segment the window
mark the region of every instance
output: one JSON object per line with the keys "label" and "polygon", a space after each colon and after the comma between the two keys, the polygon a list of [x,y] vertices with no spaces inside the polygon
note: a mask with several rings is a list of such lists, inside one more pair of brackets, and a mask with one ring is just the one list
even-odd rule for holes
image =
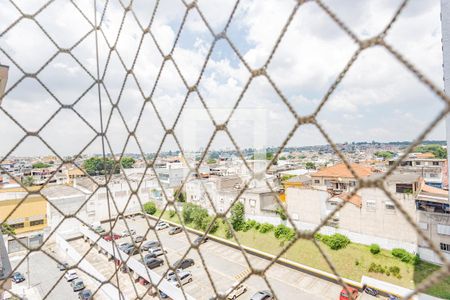
{"label": "window", "polygon": [[429,176],[431,178],[437,178],[438,176],[438,175],[434,173],[430,173]]}
{"label": "window", "polygon": [[376,201],[371,200],[367,200],[369,201],[366,201],[366,207],[367,211],[375,211],[376,209]]}
{"label": "window", "polygon": [[450,226],[446,225],[438,224],[437,227],[437,233],[443,235],[450,235]]}
{"label": "window", "polygon": [[385,203],[385,208],[388,210],[395,210],[395,204],[392,202],[388,201],[386,202]]}
{"label": "window", "polygon": [[10,224],[10,227],[14,229],[17,229],[24,228],[24,223],[16,223],[14,224]]}
{"label": "window", "polygon": [[421,229],[423,230],[427,230],[428,228],[428,223],[420,222],[418,223],[420,224],[418,224]]}
{"label": "window", "polygon": [[440,249],[443,251],[450,252],[450,244],[440,243]]}
{"label": "window", "polygon": [[41,220],[37,220],[33,221],[30,222],[30,226],[44,225],[42,224],[44,224],[44,220],[42,218]]}
{"label": "window", "polygon": [[433,166],[439,166],[439,162],[438,161],[434,161],[433,164]]}
{"label": "window", "polygon": [[315,184],[320,184],[320,180],[316,179],[314,181]]}
{"label": "window", "polygon": [[416,161],[416,166],[422,165],[421,164],[421,162],[420,161]]}

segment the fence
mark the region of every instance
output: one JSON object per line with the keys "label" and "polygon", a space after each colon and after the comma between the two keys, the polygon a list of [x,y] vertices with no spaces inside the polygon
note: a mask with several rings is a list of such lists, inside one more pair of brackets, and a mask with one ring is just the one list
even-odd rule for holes
{"label": "fence", "polygon": [[[196,1],[188,3],[184,0],[175,3],[173,9],[182,11],[175,35],[169,37],[161,26],[155,31],[159,8],[165,1],[156,1],[153,7],[143,8],[133,1],[118,1],[118,14],[106,18],[113,1],[65,1],[58,19],[51,23],[43,16],[51,10],[58,10],[57,1],[47,1],[30,10],[24,10],[18,1],[11,0],[1,3],[15,12],[10,23],[0,27],[0,42],[8,37],[24,42],[23,48],[9,49],[0,43],[1,58],[10,63],[10,78],[4,94],[0,99],[2,119],[21,132],[15,140],[4,141],[9,147],[0,162],[4,162],[25,144],[30,149],[34,146],[27,141],[34,140],[52,152],[59,164],[55,174],[42,174],[45,184],[37,189],[31,189],[4,166],[0,166],[2,172],[14,179],[28,193],[0,224],[4,225],[30,195],[41,195],[64,219],[75,218],[88,227],[77,215],[89,199],[74,214],[65,214],[42,193],[43,188],[52,181],[65,164],[71,164],[95,184],[94,191],[107,187],[116,168],[123,170],[121,159],[131,143],[135,144],[145,161],[145,171],[156,173],[155,161],[170,139],[182,158],[187,156],[177,133],[177,125],[190,97],[196,97],[213,128],[211,135],[203,141],[205,145],[198,162],[191,165],[187,159],[189,173],[182,182],[182,188],[190,174],[200,173],[199,167],[205,160],[214,140],[221,135],[228,139],[253,179],[262,177],[250,167],[237,140],[229,128],[230,120],[245,97],[251,83],[262,77],[286,108],[285,117],[296,121],[281,142],[263,172],[268,171],[297,131],[307,125],[314,127],[359,181],[351,196],[363,188],[374,187],[382,190],[392,201],[403,216],[443,263],[443,267],[417,286],[407,299],[424,291],[450,274],[450,264],[432,241],[428,239],[394,196],[385,188],[384,181],[440,121],[444,120],[449,111],[450,98],[412,63],[386,41],[391,30],[411,1],[403,0],[379,33],[365,39],[360,38],[324,1],[291,1],[292,8],[284,19],[274,20],[283,24],[272,47],[261,67],[254,68],[230,36],[230,25],[236,17],[236,12],[243,3],[235,1],[221,28],[211,25],[211,18],[206,18],[201,4]],[[437,115],[418,135],[386,173],[376,179],[363,179],[356,174],[345,155],[338,148],[317,118],[351,68],[364,52],[375,47],[381,48],[443,102],[444,107]],[[298,113],[290,100],[273,79],[268,68],[296,16],[311,2],[352,41],[356,49],[322,97],[314,111],[305,116]],[[222,42],[243,66],[243,73],[248,74],[226,118],[219,122],[199,86],[215,47]],[[206,49],[197,76],[190,71],[190,61],[182,66],[176,51],[177,44],[182,43],[182,34],[188,19],[193,14],[198,15],[198,25],[206,28],[212,42]],[[32,118],[19,117],[6,108],[7,99],[19,91],[25,91],[29,82],[49,95],[52,100],[51,104],[42,101]],[[50,87],[43,78],[46,70],[52,65],[51,73],[58,68],[60,55],[65,55],[87,78],[81,94],[73,93],[68,96],[61,93],[61,89],[71,90],[82,78],[72,78],[63,72],[57,86]],[[172,106],[155,103],[155,98],[164,75],[177,77],[179,85],[185,90],[178,110]],[[136,138],[147,108],[154,110],[153,119],[162,133],[157,137],[150,135],[144,139],[158,142],[155,153],[151,158],[142,150],[143,141]],[[287,244],[265,269],[257,270],[251,266],[235,232],[230,231],[238,243],[251,271],[239,281],[243,282],[253,275],[262,277],[273,295],[277,296],[266,276],[266,272],[298,239],[308,239],[317,244],[312,233],[296,232],[295,239]],[[101,183],[76,164],[94,143],[100,145],[104,167]],[[88,134],[77,135],[72,142],[65,132],[52,131],[46,134],[48,125],[64,121],[68,115],[77,120],[73,127],[87,128]],[[126,101],[128,84],[135,85],[140,102],[132,114],[125,114],[124,107],[131,104]],[[160,64],[140,60],[140,51],[150,40]],[[107,191],[108,212],[117,211],[110,224],[112,229],[125,212],[116,208],[113,195]],[[174,208],[181,220],[181,209],[174,204],[173,196],[168,194],[157,176],[165,201],[164,211]],[[329,257],[318,247],[318,255],[322,256],[342,286],[347,287]],[[59,225],[46,238],[42,246],[27,250],[27,256],[34,251],[41,251],[58,262],[44,247],[58,229]],[[58,22],[70,24],[66,30],[85,28],[81,35],[53,30]],[[214,219],[222,218],[232,228],[226,217],[232,206],[222,213],[216,210],[207,189],[203,187],[215,213]],[[217,288],[206,265],[205,270],[214,291],[212,297],[224,299],[226,295]],[[78,46],[87,43],[94,55],[81,60]],[[152,275],[147,279],[154,285],[170,292],[164,280]],[[110,129],[119,126],[122,131],[120,147],[111,142],[118,136],[111,136]],[[67,156],[60,153],[63,145],[71,142],[79,151]],[[347,202],[342,202],[318,227],[316,231],[326,224]],[[131,22],[134,26],[130,32],[137,44],[123,34],[124,27]],[[80,111],[85,97],[90,97],[87,114]],[[166,111],[176,110],[172,125],[166,118]],[[143,204],[134,188],[128,201],[136,197],[141,208]],[[28,125],[35,118],[43,122],[31,130]],[[246,181],[234,202],[249,188]],[[34,36],[23,26],[31,26],[38,31]],[[182,296],[174,294],[175,298],[189,298],[181,285]],[[108,248],[104,241],[92,238],[96,244]],[[114,166],[107,168],[106,158],[112,158]],[[144,132],[153,132],[157,126],[144,128]],[[12,234],[12,238],[21,245],[21,238]],[[192,249],[202,251],[192,244],[183,257]],[[45,47],[42,56],[33,54]],[[295,224],[288,214],[286,223]],[[66,7],[70,7],[70,13],[62,15]],[[147,220],[149,232],[154,229]],[[17,59],[17,55],[21,50],[23,55]],[[111,70],[114,63],[119,68]],[[136,51],[130,54],[133,45]],[[100,282],[100,287],[109,282]],[[267,187],[274,191],[268,182]]]}

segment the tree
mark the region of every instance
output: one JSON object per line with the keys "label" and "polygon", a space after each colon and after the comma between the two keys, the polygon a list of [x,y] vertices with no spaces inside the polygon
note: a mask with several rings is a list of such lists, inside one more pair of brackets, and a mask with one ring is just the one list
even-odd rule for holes
{"label": "tree", "polygon": [[245,217],[244,204],[240,202],[236,202],[231,209],[231,215],[230,222],[232,226],[235,231],[239,231],[242,229],[245,222]]}
{"label": "tree", "polygon": [[154,215],[155,214],[157,210],[156,206],[154,202],[148,202],[143,205],[143,206],[145,213],[152,215]]}
{"label": "tree", "polygon": [[179,188],[175,190],[173,194],[175,201],[180,202],[184,202],[182,203],[186,202],[186,196],[185,192],[182,191],[181,188]]}
{"label": "tree", "polygon": [[375,156],[380,158],[384,158],[382,159],[387,160],[392,159],[392,158],[394,155],[394,153],[390,151],[378,151],[374,153]]}
{"label": "tree", "polygon": [[192,219],[194,226],[195,229],[207,230],[206,229],[210,221],[203,221],[210,217],[209,216],[207,210],[198,206],[194,208],[192,214]]}
{"label": "tree", "polygon": [[121,162],[120,160],[121,166],[125,169],[132,168],[135,162],[135,159],[131,157],[122,157]]}
{"label": "tree", "polygon": [[213,164],[217,163],[217,160],[213,158],[208,158],[207,163],[208,164]]}
{"label": "tree", "polygon": [[312,169],[316,169],[316,167],[314,163],[312,162],[306,162],[305,167],[307,167],[305,168],[309,170]]}
{"label": "tree", "polygon": [[436,158],[443,159],[447,158],[447,150],[440,145],[436,144],[430,144],[428,145],[423,145],[419,146],[414,149],[415,152],[424,153],[431,152]]}
{"label": "tree", "polygon": [[34,183],[34,178],[31,176],[26,176],[26,177],[22,179],[22,184],[25,186],[32,186]]}
{"label": "tree", "polygon": [[38,163],[34,163],[32,166],[32,168],[38,169],[45,168],[51,167],[50,166],[50,165],[46,163],[41,162],[37,162]]}
{"label": "tree", "polygon": [[193,219],[192,220],[192,215],[194,210],[196,206],[195,204],[189,203],[185,203],[184,205],[183,203],[183,207],[182,214],[183,220],[186,224],[191,223]]}
{"label": "tree", "polygon": [[83,167],[88,174],[92,176],[93,175],[100,175],[109,174],[113,171],[115,173],[119,173],[120,170],[113,160],[109,158],[93,157],[92,157],[83,162]]}

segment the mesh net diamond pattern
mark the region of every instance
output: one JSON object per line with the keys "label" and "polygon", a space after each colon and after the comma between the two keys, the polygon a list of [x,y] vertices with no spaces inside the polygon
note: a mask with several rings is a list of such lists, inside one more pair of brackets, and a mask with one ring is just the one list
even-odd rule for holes
{"label": "mesh net diamond pattern", "polygon": [[[400,202],[386,189],[384,182],[407,156],[449,112],[450,98],[390,44],[386,40],[391,28],[409,2],[403,1],[380,33],[368,39],[361,39],[339,18],[337,14],[320,0],[308,1],[292,1],[293,8],[287,16],[267,58],[260,68],[252,68],[228,33],[241,1],[234,2],[223,28],[211,25],[204,13],[200,3],[181,0],[173,7],[184,12],[172,41],[161,41],[161,34],[155,31],[155,20],[160,17],[158,0],[144,12],[136,10],[133,2],[119,0],[122,14],[112,16],[120,19],[118,28],[112,28],[107,23],[110,1],[65,1],[64,5],[70,5],[76,25],[84,28],[84,34],[64,39],[52,30],[51,23],[46,22],[44,16],[58,2],[52,0],[42,4],[33,12],[23,11],[17,1],[11,0],[7,3],[17,11],[17,18],[0,32],[0,40],[7,35],[14,35],[16,30],[24,24],[40,29],[38,39],[47,45],[47,55],[33,60],[37,65],[28,65],[0,43],[0,53],[22,73],[18,80],[9,84],[2,99],[9,96],[25,82],[31,80],[47,92],[57,105],[56,109],[32,131],[1,105],[0,110],[5,118],[24,133],[2,160],[11,155],[28,140],[33,139],[46,147],[61,161],[58,170],[68,163],[73,165],[93,143],[100,143],[104,158],[120,153],[114,160],[115,166],[103,176],[90,176],[81,167],[77,166],[96,186],[91,197],[102,191],[106,193],[109,213],[111,230],[121,219],[129,233],[131,228],[125,215],[128,203],[124,208],[117,207],[108,184],[114,180],[113,168],[122,168],[120,161],[131,144],[135,144],[146,161],[145,169],[156,173],[155,162],[168,140],[174,142],[182,156],[186,155],[177,134],[180,118],[190,98],[195,95],[206,112],[213,129],[211,137],[207,140],[198,164],[191,166],[186,158],[189,170],[182,183],[183,188],[191,174],[197,173],[218,134],[225,136],[233,146],[240,159],[251,174],[251,179],[246,181],[233,202],[234,204],[248,188],[248,183],[262,174],[253,171],[244,157],[243,152],[229,128],[230,121],[243,100],[249,87],[256,78],[264,78],[287,109],[286,113],[295,118],[295,124],[286,135],[263,174],[270,168],[299,128],[306,125],[314,126],[326,140],[347,167],[358,180],[357,188],[349,196],[355,195],[362,188],[375,187],[381,189],[392,201],[407,221],[443,262],[443,267],[417,286],[408,298],[421,292],[450,274],[450,263],[403,208]],[[419,135],[382,177],[370,180],[358,177],[347,158],[339,149],[316,118],[353,65],[364,51],[374,47],[382,47],[396,60],[445,103],[445,107],[438,115]],[[307,116],[300,116],[271,75],[268,69],[293,20],[307,2],[314,2],[353,42],[358,47],[324,95],[315,110]],[[248,77],[224,122],[218,122],[199,86],[213,52],[219,43],[225,43],[248,72]],[[261,277],[273,295],[278,297],[265,273],[300,239],[307,239],[314,242],[318,250],[317,254],[323,257],[341,285],[347,287],[333,263],[313,237],[347,202],[343,202],[312,232],[297,231],[295,238],[284,246],[282,251],[262,268],[254,267],[227,218],[231,205],[224,211],[217,210],[207,188],[203,185],[206,196],[214,212],[214,220],[224,220],[239,248],[248,266],[248,272],[240,278],[240,284],[252,276]],[[204,58],[195,76],[187,78],[184,68],[190,67],[179,61],[175,48],[181,39],[187,22],[194,14],[209,33],[211,42],[207,45]],[[66,118],[75,118],[80,127],[86,127],[91,134],[85,136],[77,155],[65,157],[59,154],[58,141],[51,142],[45,137],[55,134],[51,131],[46,135],[47,126],[62,115]],[[61,59],[68,60],[73,66],[82,68],[84,72],[84,88],[67,100],[61,91],[46,85],[45,71],[54,72],[53,66]],[[49,205],[64,217],[40,247],[31,248],[14,235],[10,235],[27,250],[27,254],[18,265],[22,263],[34,252],[40,251],[53,261],[60,262],[51,251],[45,248],[46,243],[66,219],[73,218],[88,226],[77,214],[89,201],[90,197],[73,213],[68,215],[50,201],[42,189],[52,178],[38,188],[23,187],[27,192],[9,216],[30,197],[38,195],[46,199]],[[155,95],[168,68],[171,76],[178,77],[185,91],[181,105],[170,107],[177,112],[174,120],[167,120],[164,115],[165,106],[155,102]],[[156,153],[153,157],[146,156],[141,145],[143,135],[137,133],[145,118],[145,109],[151,109],[162,130]],[[182,227],[190,246],[183,255],[184,259],[192,251],[197,251],[213,291],[210,297],[224,299],[228,295],[218,288],[209,269],[200,247],[194,244],[183,223]],[[139,100],[135,112],[136,122],[131,122],[122,109],[128,105],[126,94],[128,84],[137,87]],[[152,67],[151,74],[141,73],[145,61],[141,61],[141,52],[143,47],[151,48],[159,58],[160,65]],[[88,63],[78,57],[77,46],[87,43],[96,48],[96,61]],[[126,174],[126,181],[131,191],[128,202],[136,199],[143,209],[143,202],[138,193],[145,177],[134,181],[134,185]],[[160,179],[156,177],[166,203],[163,212],[173,207],[178,217],[182,221],[180,208],[166,191]],[[115,266],[112,276],[99,283],[94,295],[105,285],[112,284],[120,290],[119,266]],[[114,126],[121,126],[123,134],[122,149],[112,146],[110,129]],[[86,98],[92,100],[98,113],[95,118],[87,117],[80,108]],[[131,43],[123,33],[124,27],[131,28],[138,44]],[[90,244],[89,249],[73,267],[77,267],[85,257],[96,250],[97,240]],[[52,299],[52,291],[64,277],[63,273],[43,298]],[[147,232],[153,231],[161,243],[158,233],[146,216]],[[136,300],[143,298],[147,293],[141,293],[133,286]],[[150,283],[149,289],[160,286],[160,281]],[[111,71],[113,63],[119,68],[119,73]],[[184,297],[188,298],[185,288],[180,286]],[[295,224],[287,212],[288,223]],[[268,188],[273,191],[271,184],[266,182]],[[277,197],[278,204],[283,207],[281,200]],[[205,234],[210,231],[212,221]],[[9,175],[9,170],[1,170]]]}

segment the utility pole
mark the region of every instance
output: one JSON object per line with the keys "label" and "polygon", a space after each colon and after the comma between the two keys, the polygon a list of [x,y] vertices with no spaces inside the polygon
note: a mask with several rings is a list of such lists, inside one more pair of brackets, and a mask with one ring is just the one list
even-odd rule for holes
{"label": "utility pole", "polygon": [[[441,0],[441,16],[442,38],[443,66],[444,88],[445,93],[450,96],[450,0]],[[450,154],[449,150],[450,140],[450,115],[447,115],[446,122],[446,129],[447,151],[447,173],[450,177],[450,167],[449,163]],[[450,194],[449,196],[449,202],[450,200]]]}

